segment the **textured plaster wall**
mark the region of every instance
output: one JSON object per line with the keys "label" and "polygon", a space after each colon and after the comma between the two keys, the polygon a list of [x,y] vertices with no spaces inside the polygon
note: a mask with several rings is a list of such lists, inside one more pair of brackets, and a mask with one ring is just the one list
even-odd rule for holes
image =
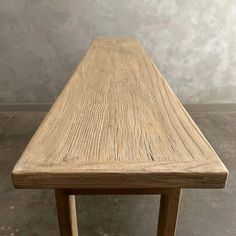
{"label": "textured plaster wall", "polygon": [[114,36],[134,36],[138,38],[153,58],[160,70],[179,97],[184,102],[236,102],[236,0],[230,0],[134,0],[50,0],[0,0],[0,103],[37,103],[52,102],[56,97],[80,60],[94,37],[101,35]]}

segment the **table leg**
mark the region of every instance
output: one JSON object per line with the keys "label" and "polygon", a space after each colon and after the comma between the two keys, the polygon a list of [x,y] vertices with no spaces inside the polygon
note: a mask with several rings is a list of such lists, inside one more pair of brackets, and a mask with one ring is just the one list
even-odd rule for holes
{"label": "table leg", "polygon": [[175,231],[177,219],[179,203],[181,190],[180,188],[175,188],[177,189],[170,189],[166,190],[166,193],[162,194],[161,193],[161,198],[159,214],[158,231],[157,235],[160,236],[173,236],[175,235]]}
{"label": "table leg", "polygon": [[55,189],[55,193],[57,210],[60,233],[61,236],[78,236],[77,218],[76,214],[76,210],[75,195],[69,195],[66,190],[60,189]]}

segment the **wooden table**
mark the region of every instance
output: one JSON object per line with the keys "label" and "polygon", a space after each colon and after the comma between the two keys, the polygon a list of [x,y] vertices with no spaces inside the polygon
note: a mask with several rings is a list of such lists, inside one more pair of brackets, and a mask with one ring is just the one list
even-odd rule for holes
{"label": "wooden table", "polygon": [[225,186],[228,171],[220,160],[215,152],[186,111],[141,45],[135,39],[123,38],[96,38],[90,48],[28,145],[14,169],[12,175],[13,183],[16,188],[48,188],[55,189],[58,217],[61,235],[78,235],[74,194],[161,194],[158,232],[159,236],[174,236],[181,188],[221,188]]}

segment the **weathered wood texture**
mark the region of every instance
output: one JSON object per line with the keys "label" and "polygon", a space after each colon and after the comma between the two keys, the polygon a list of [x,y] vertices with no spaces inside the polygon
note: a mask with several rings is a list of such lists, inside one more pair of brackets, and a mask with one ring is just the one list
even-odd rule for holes
{"label": "weathered wood texture", "polygon": [[77,220],[76,207],[76,203],[75,196],[73,195],[69,195],[65,190],[61,189],[56,189],[55,192],[57,210],[58,220],[60,231],[60,235],[63,236],[78,236],[78,227]]}
{"label": "weathered wood texture", "polygon": [[157,236],[174,236],[175,234],[177,220],[179,204],[180,200],[181,189],[170,189],[169,191],[164,194],[161,195],[160,207],[159,212],[158,231]]}
{"label": "weathered wood texture", "polygon": [[154,64],[141,46],[137,40],[125,38],[98,38],[92,43],[91,47],[33,137],[13,171],[13,181],[15,186],[19,188],[102,188],[177,187],[224,187],[227,175],[227,170],[172,91]]}

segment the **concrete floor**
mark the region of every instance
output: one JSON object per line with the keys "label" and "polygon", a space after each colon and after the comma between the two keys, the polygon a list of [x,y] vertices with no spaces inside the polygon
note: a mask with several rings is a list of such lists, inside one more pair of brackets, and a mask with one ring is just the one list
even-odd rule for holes
{"label": "concrete floor", "polygon": [[[10,174],[13,167],[23,150],[45,115],[45,112],[0,112],[0,235],[21,235],[26,236],[41,235],[48,236],[59,235],[54,198],[54,194],[52,190],[16,190],[12,187]],[[236,236],[236,230],[236,137],[236,111],[210,111],[191,111],[191,115],[230,171],[230,174],[226,188],[217,190],[206,190],[189,189],[183,190],[177,230],[177,236]],[[152,236],[156,235],[158,212],[159,196],[82,196],[77,198],[79,230],[80,236],[108,235],[111,236]]]}

